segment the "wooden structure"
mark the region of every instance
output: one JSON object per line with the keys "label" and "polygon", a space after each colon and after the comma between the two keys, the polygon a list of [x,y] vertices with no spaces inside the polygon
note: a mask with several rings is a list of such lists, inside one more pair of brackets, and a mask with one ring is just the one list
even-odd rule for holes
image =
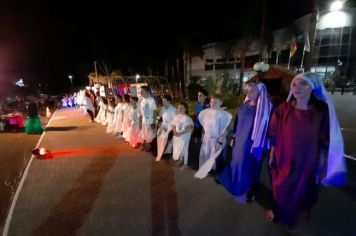
{"label": "wooden structure", "polygon": [[257,81],[261,82],[265,84],[269,93],[274,104],[278,104],[284,101],[285,101],[290,89],[290,84],[293,78],[295,77],[296,73],[285,68],[271,65],[273,66],[270,66],[269,70],[265,72],[260,72],[247,81],[246,84],[252,83]]}

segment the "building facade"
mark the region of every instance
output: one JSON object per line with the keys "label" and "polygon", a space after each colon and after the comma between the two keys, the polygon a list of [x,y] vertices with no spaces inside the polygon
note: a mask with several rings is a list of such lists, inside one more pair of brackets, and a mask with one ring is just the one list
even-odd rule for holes
{"label": "building facade", "polygon": [[[291,24],[284,28],[273,31],[273,41],[272,46],[268,51],[264,50],[263,57],[268,64],[289,68],[294,71],[311,71],[317,73],[320,78],[325,81],[329,78],[336,75],[340,77],[344,83],[356,82],[356,8],[347,8],[337,11],[322,11],[317,14],[308,14],[298,19]],[[200,76],[204,78],[217,75],[224,72],[229,73],[230,77],[238,80],[240,75],[241,65],[241,54],[239,50],[232,50],[229,54],[224,50],[223,43],[212,43],[202,46],[202,55],[196,56],[192,56],[188,68],[188,76]],[[261,48],[259,40],[249,42],[246,48],[245,57],[243,81],[246,81],[256,74],[253,70],[254,63],[260,61]],[[294,55],[290,58],[290,47],[292,40],[295,40],[297,49]]]}

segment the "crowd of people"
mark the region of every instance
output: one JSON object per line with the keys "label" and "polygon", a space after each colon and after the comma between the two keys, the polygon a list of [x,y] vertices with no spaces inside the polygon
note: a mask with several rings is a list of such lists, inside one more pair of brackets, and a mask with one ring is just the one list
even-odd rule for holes
{"label": "crowd of people", "polygon": [[[270,100],[266,86],[260,82],[249,84],[244,102],[239,106],[233,123],[231,143],[226,141],[233,118],[231,114],[222,108],[223,100],[221,95],[216,93],[209,96],[205,90],[198,91],[198,101],[194,109],[193,117],[188,116],[188,105],[184,101],[173,105],[171,96],[165,95],[162,99],[163,105],[157,115],[158,107],[147,86],[141,87],[140,98],[127,95],[108,98],[97,96],[90,90],[78,92],[78,103],[82,110],[90,115],[90,122],[95,122],[106,126],[106,131],[127,142],[134,148],[139,148],[144,151],[155,150],[156,161],[160,161],[163,155],[170,154],[181,170],[186,170],[189,158],[189,143],[199,150],[199,168],[194,176],[201,179],[216,171],[214,175],[218,181],[240,203],[252,202],[254,198],[255,188],[259,178],[263,159],[267,159],[271,182],[273,207],[266,212],[267,219],[292,229],[308,219],[312,208],[317,202],[319,185],[343,185],[346,181],[346,170],[344,158],[342,134],[332,101],[324,87],[314,73],[304,73],[296,76],[291,83],[291,90],[286,102],[274,108]],[[222,157],[225,161],[220,171],[216,170],[217,160]],[[232,148],[231,157],[227,157],[225,150],[230,144]]]}
{"label": "crowd of people", "polygon": [[0,131],[11,130],[16,129],[21,131],[24,127],[26,133],[41,133],[43,130],[39,116],[39,109],[44,113],[49,107],[53,109],[57,107],[57,97],[53,97],[45,94],[35,95],[23,96],[19,95],[13,96],[8,96],[4,99],[0,101]]}

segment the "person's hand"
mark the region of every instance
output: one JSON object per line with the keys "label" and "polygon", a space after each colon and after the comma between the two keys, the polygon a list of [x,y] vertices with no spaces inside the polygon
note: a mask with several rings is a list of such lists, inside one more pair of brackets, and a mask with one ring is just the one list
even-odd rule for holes
{"label": "person's hand", "polygon": [[230,142],[230,146],[233,147],[235,142],[235,138],[233,137],[232,137]]}
{"label": "person's hand", "polygon": [[270,151],[269,156],[268,164],[271,169],[272,167],[272,166],[274,159],[274,147],[271,147]]}
{"label": "person's hand", "polygon": [[218,141],[215,143],[215,150],[218,150],[222,148],[223,144],[222,142]]}

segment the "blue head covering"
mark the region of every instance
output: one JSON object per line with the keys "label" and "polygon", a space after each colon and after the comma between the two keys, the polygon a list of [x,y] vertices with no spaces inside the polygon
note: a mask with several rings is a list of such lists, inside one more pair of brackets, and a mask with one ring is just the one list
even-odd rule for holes
{"label": "blue head covering", "polygon": [[[297,78],[301,78],[309,83],[312,88],[312,92],[315,97],[319,100],[324,102],[328,106],[329,120],[330,124],[329,137],[330,141],[328,154],[327,167],[327,172],[325,178],[321,182],[325,185],[344,185],[346,182],[346,167],[344,157],[344,146],[343,139],[339,123],[336,115],[335,108],[333,102],[331,98],[328,94],[324,86],[317,76],[316,74],[308,72],[309,73],[298,74],[293,80]],[[291,100],[292,92],[290,91],[287,101]]]}

